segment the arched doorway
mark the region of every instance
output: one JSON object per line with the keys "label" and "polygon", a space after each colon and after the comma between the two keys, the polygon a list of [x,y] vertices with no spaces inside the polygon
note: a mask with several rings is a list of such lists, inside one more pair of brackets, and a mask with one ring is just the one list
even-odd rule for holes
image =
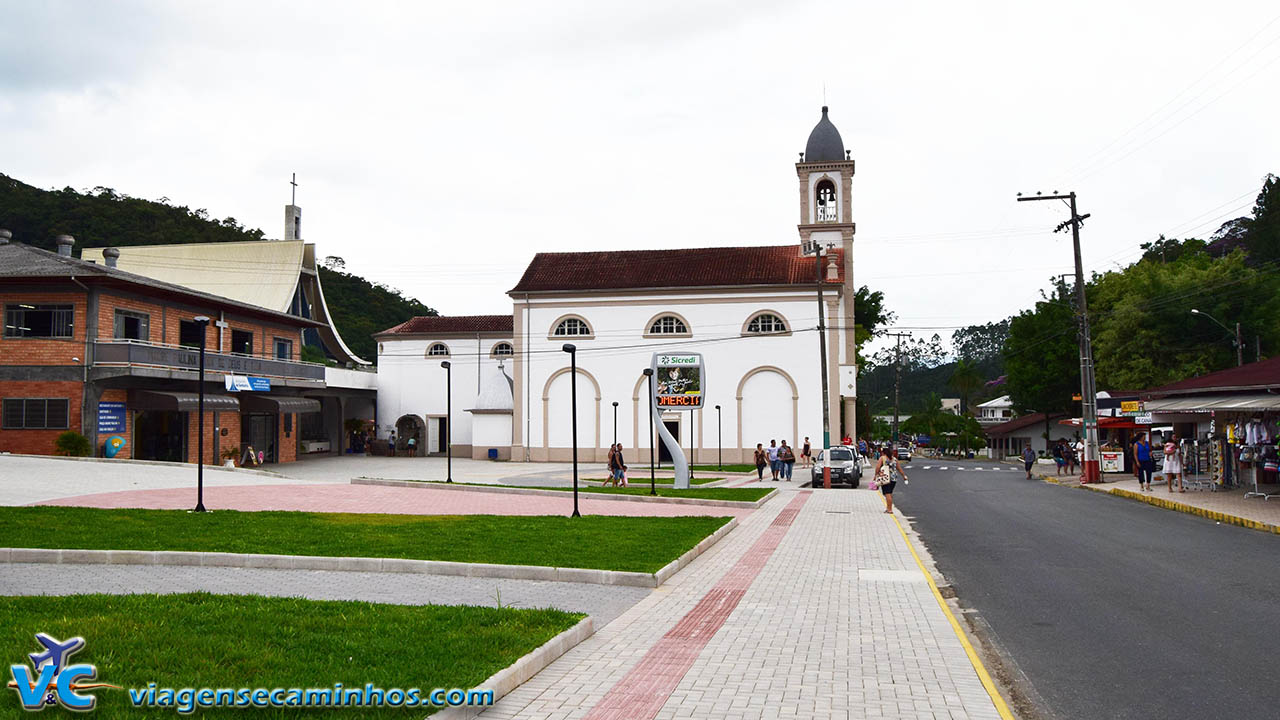
{"label": "arched doorway", "polygon": [[412,436],[416,442],[417,454],[421,456],[425,455],[425,448],[426,430],[425,423],[422,418],[416,415],[405,415],[396,420],[396,455],[407,456],[408,441]]}

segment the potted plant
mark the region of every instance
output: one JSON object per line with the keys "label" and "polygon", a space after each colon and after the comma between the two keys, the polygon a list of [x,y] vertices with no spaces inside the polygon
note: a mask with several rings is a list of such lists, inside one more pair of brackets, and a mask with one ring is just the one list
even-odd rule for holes
{"label": "potted plant", "polygon": [[221,457],[224,460],[223,467],[230,469],[236,468],[235,461],[239,453],[239,447],[229,447],[220,453]]}

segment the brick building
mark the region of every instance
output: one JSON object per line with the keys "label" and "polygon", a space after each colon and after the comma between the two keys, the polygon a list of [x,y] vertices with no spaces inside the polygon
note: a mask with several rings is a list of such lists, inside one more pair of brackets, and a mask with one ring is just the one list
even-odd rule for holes
{"label": "brick building", "polygon": [[[107,249],[100,264],[71,257],[73,238],[61,235],[56,254],[12,241],[9,231],[0,230],[0,303],[4,312],[4,329],[0,336],[0,453],[53,454],[55,437],[69,429],[84,433],[100,456],[107,439],[118,436],[127,441],[116,457],[194,462],[196,457],[198,369],[201,328],[193,319],[204,315],[212,320],[202,329],[206,352],[205,399],[205,463],[216,463],[231,448],[241,457],[250,445],[270,462],[295,461],[301,443],[300,418],[321,411],[320,401],[303,393],[325,389],[325,366],[299,361],[304,331],[325,323],[126,272],[115,266],[118,250]],[[224,379],[229,375],[263,377],[254,392],[227,392]]]}

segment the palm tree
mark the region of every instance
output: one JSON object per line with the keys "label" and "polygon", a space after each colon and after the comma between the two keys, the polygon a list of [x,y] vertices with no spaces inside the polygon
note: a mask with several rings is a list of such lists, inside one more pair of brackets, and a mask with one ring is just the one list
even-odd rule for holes
{"label": "palm tree", "polygon": [[967,413],[969,397],[984,385],[984,380],[977,367],[975,362],[967,358],[962,358],[957,361],[956,366],[948,381],[948,385],[961,396],[961,414]]}

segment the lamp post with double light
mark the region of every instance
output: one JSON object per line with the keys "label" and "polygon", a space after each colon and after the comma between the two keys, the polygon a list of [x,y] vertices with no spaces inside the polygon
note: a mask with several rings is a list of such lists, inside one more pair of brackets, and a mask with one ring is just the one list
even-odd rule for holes
{"label": "lamp post with double light", "polygon": [[714,406],[717,413],[717,434],[718,456],[718,470],[722,470],[723,466],[722,447],[722,419],[721,406],[718,404]]}

